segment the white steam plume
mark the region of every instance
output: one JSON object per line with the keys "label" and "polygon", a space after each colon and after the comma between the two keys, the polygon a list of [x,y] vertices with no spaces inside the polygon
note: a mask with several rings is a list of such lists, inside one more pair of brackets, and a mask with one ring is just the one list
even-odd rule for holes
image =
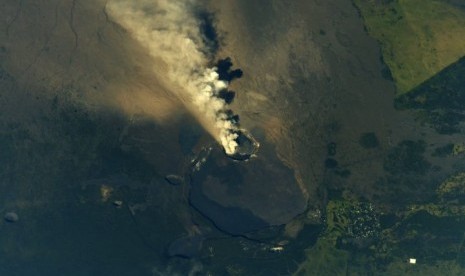
{"label": "white steam plume", "polygon": [[200,29],[200,23],[194,13],[196,6],[194,0],[109,0],[107,7],[110,15],[138,41],[142,46],[147,48],[150,55],[154,60],[154,69],[158,78],[162,79],[165,85],[182,100],[188,109],[194,113],[202,124],[223,146],[227,154],[234,154],[238,145],[236,141],[238,129],[235,123],[227,116],[227,105],[225,101],[217,96],[220,91],[227,88],[228,83],[220,80],[215,68],[208,68],[208,48],[205,44]]}

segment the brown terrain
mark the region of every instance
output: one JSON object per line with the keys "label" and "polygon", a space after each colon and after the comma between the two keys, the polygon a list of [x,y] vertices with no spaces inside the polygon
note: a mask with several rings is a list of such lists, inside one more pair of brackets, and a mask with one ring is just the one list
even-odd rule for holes
{"label": "brown terrain", "polygon": [[[5,221],[0,226],[6,232],[0,240],[0,253],[7,255],[0,267],[20,259],[26,261],[62,262],[59,268],[42,268],[47,272],[71,274],[75,266],[72,261],[78,254],[80,262],[122,262],[130,252],[131,260],[138,263],[128,275],[144,275],[148,268],[167,266],[163,258],[169,243],[185,236],[206,236],[223,237],[210,222],[222,217],[221,209],[238,208],[267,225],[287,225],[288,236],[295,237],[302,227],[294,218],[303,213],[309,215],[323,211],[329,192],[344,190],[343,197],[368,199],[382,203],[387,188],[379,180],[384,177],[383,160],[389,149],[406,138],[416,140],[427,135],[429,143],[443,143],[444,139],[417,125],[409,114],[395,111],[392,104],[395,92],[394,83],[385,76],[378,43],[366,33],[359,14],[350,1],[340,0],[283,1],[279,0],[206,1],[207,8],[213,13],[221,45],[216,59],[231,57],[234,67],[242,69],[245,76],[231,83],[236,95],[231,107],[241,120],[241,126],[251,132],[261,145],[256,157],[246,162],[235,162],[224,156],[214,141],[162,83],[163,75],[154,74],[152,57],[107,13],[104,1],[0,0],[0,158],[3,167],[0,173],[0,199],[3,211],[17,210],[20,219],[14,232]],[[193,160],[206,146],[215,147],[207,162],[228,173],[242,175],[237,183],[206,168],[195,190],[201,197],[191,198],[188,180],[178,186],[167,184],[164,177],[170,173],[190,179]],[[359,141],[365,133],[373,133],[380,143],[372,148],[363,148]],[[102,266],[101,270],[85,271],[83,275],[118,273],[118,267]],[[221,210],[209,217],[207,213],[213,206]],[[31,275],[20,263],[13,268]],[[199,198],[210,200],[208,204],[198,203]]]}

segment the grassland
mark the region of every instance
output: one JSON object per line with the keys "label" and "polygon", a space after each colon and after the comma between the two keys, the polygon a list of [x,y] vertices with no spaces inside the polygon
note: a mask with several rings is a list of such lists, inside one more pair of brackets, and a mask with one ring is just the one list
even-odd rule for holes
{"label": "grassland", "polygon": [[[463,126],[463,121],[465,121],[465,80],[463,77],[465,74],[465,57],[463,57],[429,79],[407,93],[398,96],[395,101],[395,107],[399,109],[410,109],[417,110],[417,119],[421,122],[427,124],[441,134],[451,134],[460,132]],[[459,146],[453,151],[464,151]]]}
{"label": "grassland", "polygon": [[399,94],[405,93],[416,87],[465,55],[465,10],[441,0],[353,0],[364,20],[366,28],[371,36],[378,40],[381,45],[384,60],[390,69]]}

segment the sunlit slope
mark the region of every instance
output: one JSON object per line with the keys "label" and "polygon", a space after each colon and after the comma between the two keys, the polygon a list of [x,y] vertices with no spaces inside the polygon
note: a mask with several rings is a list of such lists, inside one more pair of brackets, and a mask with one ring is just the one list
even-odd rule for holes
{"label": "sunlit slope", "polygon": [[384,60],[389,67],[398,89],[399,94],[407,92],[431,77],[447,66],[465,55],[465,10],[439,0],[353,0],[362,14],[368,33],[380,42]]}

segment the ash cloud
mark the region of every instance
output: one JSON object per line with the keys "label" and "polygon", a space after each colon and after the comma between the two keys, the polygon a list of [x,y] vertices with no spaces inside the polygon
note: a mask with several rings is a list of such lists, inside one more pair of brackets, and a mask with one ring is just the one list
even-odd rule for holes
{"label": "ash cloud", "polygon": [[198,18],[201,35],[203,36],[203,43],[207,46],[209,51],[205,54],[215,56],[220,46],[219,36],[214,26],[215,18],[213,14],[209,12],[202,9],[198,9],[195,13],[195,16]]}
{"label": "ash cloud", "polygon": [[210,13],[203,11],[201,6],[195,0],[137,0],[110,0],[107,5],[110,16],[119,24],[130,33],[133,38],[146,48],[153,61],[153,70],[156,78],[163,83],[164,87],[179,98],[188,109],[223,147],[227,154],[234,154],[238,145],[237,140],[239,131],[238,124],[238,117],[233,115],[227,105],[232,101],[234,93],[227,89],[230,81],[239,75],[238,71],[232,74],[229,69],[232,64],[225,67],[223,63],[218,63],[218,67],[210,66],[211,61],[219,47],[218,36],[213,26],[214,18]]}
{"label": "ash cloud", "polygon": [[221,80],[230,82],[235,79],[240,78],[243,76],[243,71],[240,69],[236,69],[232,70],[233,63],[229,57],[228,57],[224,59],[221,59],[217,62],[216,67],[219,75],[219,79]]}

